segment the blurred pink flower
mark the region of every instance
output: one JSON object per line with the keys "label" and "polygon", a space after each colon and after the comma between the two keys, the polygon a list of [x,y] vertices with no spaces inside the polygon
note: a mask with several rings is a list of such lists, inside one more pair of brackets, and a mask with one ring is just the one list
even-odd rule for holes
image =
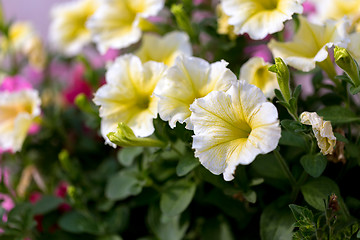
{"label": "blurred pink flower", "polygon": [[311,14],[316,13],[316,8],[314,4],[308,1],[305,1],[303,4],[303,13],[304,15],[308,15]]}
{"label": "blurred pink flower", "polygon": [[251,57],[259,57],[263,58],[265,62],[271,62],[272,60],[272,55],[266,44],[261,44],[259,45],[255,45],[246,47],[244,50],[245,54],[249,55]]}
{"label": "blurred pink flower", "polygon": [[35,123],[33,123],[30,127],[28,131],[29,136],[30,135],[34,135],[38,133],[40,131],[41,127],[39,124]]}
{"label": "blurred pink flower", "polygon": [[[67,194],[68,183],[64,182],[60,182],[56,189],[55,190],[55,196],[63,198],[65,198]],[[66,203],[62,203],[58,208],[60,212],[66,212],[72,209],[70,205]]]}
{"label": "blurred pink flower", "polygon": [[63,92],[63,96],[65,100],[66,103],[70,104],[74,104],[74,101],[77,95],[81,93],[85,94],[89,99],[92,95],[92,90],[90,86],[85,80],[84,78],[85,68],[82,64],[77,64],[74,68],[70,79],[71,81],[67,87]]}
{"label": "blurred pink flower", "polygon": [[[7,212],[9,212],[15,205],[13,201],[10,196],[6,195],[7,194],[0,193],[0,206]],[[7,220],[7,214],[4,214],[2,218],[2,221],[6,222]]]}
{"label": "blurred pink flower", "polygon": [[44,79],[44,73],[41,71],[29,65],[22,70],[22,75],[33,85],[31,86],[35,86],[35,87],[40,85]]}
{"label": "blurred pink flower", "polygon": [[0,91],[4,91],[13,92],[22,90],[27,89],[31,89],[32,87],[32,86],[24,77],[17,75],[15,76],[8,76],[4,78],[0,86]]}
{"label": "blurred pink flower", "polygon": [[35,204],[37,202],[42,198],[42,194],[39,192],[34,192],[30,194],[29,199],[30,203],[31,203]]}

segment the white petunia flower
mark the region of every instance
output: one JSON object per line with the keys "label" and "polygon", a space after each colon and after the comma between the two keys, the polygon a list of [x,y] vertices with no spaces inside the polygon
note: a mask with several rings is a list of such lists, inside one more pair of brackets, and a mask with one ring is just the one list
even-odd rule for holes
{"label": "white petunia flower", "polygon": [[99,4],[98,0],[79,0],[75,1],[62,3],[54,7],[51,11],[51,16],[52,20],[49,31],[50,39],[55,48],[63,52],[64,54],[72,56],[77,54],[81,51],[83,47],[91,42],[91,35],[89,30],[86,26],[86,22],[92,14],[93,15]]}
{"label": "white petunia flower", "polygon": [[200,58],[185,56],[180,56],[175,60],[175,65],[168,69],[164,77],[160,81],[154,93],[160,98],[159,103],[159,114],[162,120],[168,121],[171,128],[175,127],[177,122],[186,123],[186,128],[192,129],[192,124],[188,121],[191,114],[189,108],[196,98],[200,98],[205,96],[212,91],[225,91],[230,88],[232,81],[236,81],[236,76],[226,67],[228,63],[224,61],[217,62],[210,64],[206,61]]}
{"label": "white petunia flower", "polygon": [[269,71],[268,69],[272,64],[266,62],[260,57],[253,57],[246,62],[240,69],[240,79],[245,81],[256,86],[261,89],[264,94],[266,98],[272,98],[275,96],[274,89],[279,89],[277,78],[275,73]]}
{"label": "white petunia flower", "polygon": [[359,45],[360,39],[360,32],[356,32],[349,35],[350,39],[350,41],[348,45],[347,49],[357,62],[360,63],[360,43]]}
{"label": "white petunia flower", "polygon": [[223,173],[224,180],[228,181],[232,180],[237,165],[242,164],[244,165],[249,164],[255,159],[258,154],[265,154],[275,149],[281,136],[281,130],[279,125],[277,109],[272,103],[268,102],[260,89],[244,81],[234,82],[232,87],[226,92],[216,91],[209,93],[206,97],[198,99],[191,105],[190,109],[192,112],[190,119],[194,127],[193,146],[195,150],[195,155],[208,170],[217,175]]}
{"label": "white petunia flower", "polygon": [[168,66],[172,66],[175,62],[176,57],[182,54],[190,56],[192,55],[192,48],[189,40],[189,36],[183,32],[174,31],[169,33],[162,37],[152,34],[146,34],[143,36],[142,43],[141,47],[137,50],[135,54],[140,58],[142,62],[153,61],[162,62]]}
{"label": "white petunia flower", "polygon": [[316,63],[322,62],[328,57],[328,53],[327,49],[335,45],[343,47],[346,47],[348,40],[348,36],[346,32],[346,25],[347,23],[344,19],[337,22],[331,21],[327,21],[325,25],[318,25],[311,23],[305,18],[300,16],[300,27],[291,42],[279,42],[273,39],[272,39],[268,45],[274,56],[275,57],[282,57],[287,64],[299,70],[306,72],[310,71],[316,67]]}
{"label": "white petunia flower", "polygon": [[118,123],[122,122],[129,126],[137,137],[145,137],[150,135],[154,132],[153,119],[157,117],[158,98],[153,96],[153,92],[159,80],[163,75],[166,68],[165,64],[152,61],[142,64],[139,58],[131,54],[127,54],[117,58],[109,67],[106,73],[106,84],[99,88],[95,95],[94,100],[95,104],[100,105],[101,129],[102,134],[107,143],[115,147],[115,145],[111,143],[107,137],[108,133],[116,131]]}
{"label": "white petunia flower", "polygon": [[333,152],[336,142],[336,138],[333,133],[332,127],[330,121],[324,121],[322,117],[321,117],[315,112],[304,112],[300,115],[300,119],[301,123],[308,125],[311,125],[312,127],[313,132],[317,140],[318,145],[323,155],[331,154]]}
{"label": "white petunia flower", "polygon": [[310,0],[314,4],[316,8],[316,12],[312,16],[313,19],[319,22],[324,22],[329,19],[338,20],[346,16],[355,24],[359,20],[360,8],[360,0]]}
{"label": "white petunia flower", "polygon": [[142,32],[139,25],[141,18],[145,18],[156,15],[164,6],[164,0],[103,0],[99,8],[89,20],[87,24],[92,33],[93,39],[97,44],[98,49],[101,53],[105,53],[110,48],[118,49],[127,47],[139,40]]}
{"label": "white petunia flower", "polygon": [[241,34],[248,33],[251,38],[257,40],[265,38],[269,34],[281,31],[284,27],[284,21],[292,19],[292,14],[297,13],[301,14],[303,10],[302,4],[303,0],[221,0],[221,5],[225,14],[229,16],[229,24],[234,26],[234,32],[237,34]]}
{"label": "white petunia flower", "polygon": [[29,129],[34,120],[34,118],[40,115],[40,104],[41,102],[37,91],[32,89],[24,90],[13,92],[4,91],[0,92],[0,149],[7,150],[11,150],[15,152],[20,151]]}

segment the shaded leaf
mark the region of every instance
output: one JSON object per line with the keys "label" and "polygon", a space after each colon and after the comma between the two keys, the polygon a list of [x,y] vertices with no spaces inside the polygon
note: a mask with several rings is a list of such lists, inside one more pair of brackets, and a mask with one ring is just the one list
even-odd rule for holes
{"label": "shaded leaf", "polygon": [[300,162],[306,172],[310,175],[315,178],[319,177],[323,172],[325,170],[327,163],[327,158],[324,156],[320,154],[313,155],[311,154],[307,154],[300,159]]}
{"label": "shaded leaf", "polygon": [[344,107],[340,106],[330,106],[322,109],[316,112],[320,115],[324,117],[324,120],[327,120],[334,124],[341,124],[355,122],[359,122],[360,118],[355,115],[352,111]]}
{"label": "shaded leaf", "polygon": [[99,232],[98,224],[91,218],[89,216],[85,216],[82,214],[76,211],[71,211],[62,216],[59,221],[59,226],[64,230],[73,233],[85,233],[98,234]]}
{"label": "shaded leaf", "polygon": [[110,177],[109,179],[106,186],[105,193],[106,197],[110,199],[111,200],[121,200],[126,198],[130,196],[133,196],[139,194],[142,190],[142,189],[145,184],[145,180],[141,178],[140,173],[133,169],[125,169]]}
{"label": "shaded leaf", "polygon": [[119,150],[117,157],[118,161],[124,166],[127,167],[131,166],[136,157],[140,155],[142,153],[143,149],[143,147],[126,147]]}
{"label": "shaded leaf", "polygon": [[176,172],[179,177],[184,176],[187,174],[200,164],[199,160],[192,155],[188,155],[187,157],[181,158],[176,168]]}
{"label": "shaded leaf", "polygon": [[37,201],[33,207],[33,210],[34,214],[44,214],[56,209],[60,204],[64,203],[64,200],[61,198],[54,196],[49,195],[47,196],[42,196],[42,197],[38,202]]}
{"label": "shaded leaf", "polygon": [[196,187],[195,183],[187,181],[179,181],[167,187],[161,195],[160,202],[160,208],[163,214],[170,216],[174,216],[178,215],[186,209],[190,203],[195,193]]}

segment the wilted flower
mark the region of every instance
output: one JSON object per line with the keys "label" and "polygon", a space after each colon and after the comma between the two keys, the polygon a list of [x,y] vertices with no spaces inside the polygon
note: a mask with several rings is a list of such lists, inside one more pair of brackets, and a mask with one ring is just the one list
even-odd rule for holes
{"label": "wilted flower", "polygon": [[35,118],[40,115],[40,99],[37,91],[32,89],[28,89],[12,92],[4,91],[0,92],[0,148],[4,150],[11,150],[15,152],[20,151],[23,143],[27,135],[29,129]]}
{"label": "wilted flower", "polygon": [[275,95],[274,90],[275,88],[279,89],[277,78],[275,73],[269,71],[268,69],[271,65],[270,63],[266,63],[262,58],[258,57],[254,57],[250,59],[244,64],[243,64],[240,70],[240,79],[245,81],[256,86],[261,89],[264,94],[266,98],[273,98]]}
{"label": "wilted flower", "polygon": [[192,128],[189,118],[191,114],[189,108],[196,98],[200,98],[205,96],[212,91],[225,91],[230,88],[231,82],[236,80],[236,76],[228,69],[225,67],[229,64],[224,61],[217,62],[210,64],[206,61],[200,58],[184,56],[181,56],[176,59],[175,65],[168,69],[164,77],[160,81],[155,91],[156,95],[160,97],[159,106],[159,116],[165,121],[169,121],[170,128],[174,128],[177,122],[183,123],[185,122],[188,129]]}
{"label": "wilted flower", "polygon": [[190,109],[192,112],[190,119],[194,126],[193,147],[195,150],[195,155],[205,167],[215,174],[219,174],[223,173],[224,179],[228,181],[234,179],[233,175],[238,164],[250,164],[258,154],[265,154],[275,149],[281,136],[281,130],[279,125],[277,109],[273,104],[267,101],[261,90],[254,86],[243,81],[235,82],[232,87],[226,92],[216,91],[209,93],[206,97],[198,99],[191,105]]}
{"label": "wilted flower", "polygon": [[169,33],[162,37],[152,34],[145,34],[142,40],[142,44],[138,51],[135,53],[141,60],[144,63],[148,61],[153,61],[162,62],[168,66],[172,66],[175,62],[176,57],[182,54],[192,56],[192,48],[189,40],[189,36],[183,32],[174,31]]}
{"label": "wilted flower", "polygon": [[332,127],[330,121],[323,121],[323,118],[319,116],[316,112],[304,112],[300,115],[300,119],[301,123],[308,125],[311,125],[312,127],[313,132],[317,140],[318,145],[323,155],[331,154],[333,152],[335,144],[336,144],[336,138],[333,133]]}
{"label": "wilted flower", "polygon": [[164,6],[164,0],[139,0],[135,1],[131,0],[105,0],[101,2],[100,6],[93,16],[89,20],[87,24],[93,35],[93,39],[97,44],[98,49],[101,53],[105,53],[107,49],[112,48],[118,49],[127,47],[140,39],[141,35],[141,29],[140,24],[142,19],[145,18],[156,15]]}
{"label": "wilted flower", "polygon": [[95,94],[94,101],[97,105],[100,105],[101,128],[101,132],[107,143],[115,147],[109,140],[107,136],[109,132],[115,132],[120,121],[127,124],[133,131],[137,137],[143,137],[151,135],[154,132],[153,119],[157,117],[158,109],[158,101],[157,97],[153,96],[153,92],[159,80],[163,75],[166,68],[165,64],[152,61],[142,64],[139,58],[131,54],[127,54],[116,59],[109,67],[106,74],[106,84],[99,88]]}
{"label": "wilted flower", "polygon": [[272,39],[268,45],[274,56],[275,57],[282,57],[287,64],[299,70],[307,72],[315,68],[317,63],[323,62],[328,57],[328,53],[327,49],[335,45],[346,47],[347,36],[345,27],[346,23],[343,19],[339,22],[329,21],[324,25],[318,25],[311,23],[305,18],[300,16],[300,28],[293,38],[292,42],[279,42],[273,39]]}
{"label": "wilted flower", "polygon": [[281,31],[284,27],[284,21],[292,19],[292,14],[297,13],[301,14],[303,10],[302,4],[302,0],[275,0],[270,1],[250,0],[221,0],[221,5],[225,14],[229,16],[229,24],[234,26],[234,32],[237,34],[241,34],[248,33],[251,38],[257,40],[265,38],[269,34]]}
{"label": "wilted flower", "polygon": [[53,8],[51,12],[52,22],[50,26],[50,39],[55,47],[67,55],[75,55],[80,52],[85,45],[91,42],[91,35],[89,31],[86,26],[86,22],[91,15],[93,15],[99,4],[97,0],[76,0],[78,1],[65,2],[58,5]]}

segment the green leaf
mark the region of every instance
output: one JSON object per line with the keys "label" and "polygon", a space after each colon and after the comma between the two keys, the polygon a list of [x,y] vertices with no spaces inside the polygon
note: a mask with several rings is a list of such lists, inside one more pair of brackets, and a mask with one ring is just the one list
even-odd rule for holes
{"label": "green leaf", "polygon": [[189,225],[188,222],[180,222],[180,215],[175,216],[170,218],[165,222],[161,221],[161,213],[159,209],[155,206],[150,206],[148,214],[147,221],[151,229],[159,240],[179,240],[183,239],[184,236]]}
{"label": "green leaf", "polygon": [[354,95],[360,92],[360,86],[356,87],[352,86],[350,86],[350,90],[349,88],[351,94]]}
{"label": "green leaf", "polygon": [[144,179],[142,179],[139,172],[133,169],[125,169],[110,177],[108,181],[106,186],[105,193],[106,197],[111,200],[121,200],[126,198],[132,196],[139,194],[142,190],[142,189],[146,182]]}
{"label": "green leaf", "polygon": [[316,228],[315,226],[313,213],[308,209],[304,207],[298,206],[294,204],[290,204],[289,206],[296,220],[296,225],[294,225],[300,229],[296,232],[296,235],[300,237],[302,239],[309,239],[316,235]]}
{"label": "green leaf", "polygon": [[286,103],[286,102],[280,90],[277,89],[273,90],[275,91],[275,94],[277,98],[281,101]]}
{"label": "green leaf", "polygon": [[275,201],[266,207],[261,215],[260,220],[260,235],[262,240],[288,240],[292,239],[292,235],[294,220],[293,216],[289,208],[285,207],[280,201]]}
{"label": "green leaf", "polygon": [[39,214],[44,214],[56,209],[60,204],[64,203],[64,200],[58,197],[49,195],[48,196],[44,195],[46,196],[42,196],[42,198],[33,206],[33,210],[34,214],[38,215]]}
{"label": "green leaf", "polygon": [[299,96],[301,92],[302,88],[302,87],[303,86],[300,85],[296,86],[296,87],[293,93],[293,97],[296,99],[298,99]]}
{"label": "green leaf", "polygon": [[116,233],[121,232],[125,230],[128,224],[130,213],[129,208],[125,206],[119,206],[111,211],[110,210],[104,220],[104,224],[106,229],[106,232],[110,234],[111,233],[115,234]]}
{"label": "green leaf", "polygon": [[98,240],[123,240],[123,238],[117,235],[111,235],[109,236],[103,236],[96,239]]}
{"label": "green leaf", "polygon": [[176,172],[179,177],[187,175],[187,174],[200,164],[199,160],[192,155],[188,155],[187,157],[181,158],[176,168]]}
{"label": "green leaf", "polygon": [[218,218],[214,218],[206,219],[205,223],[202,230],[201,239],[212,240],[233,240],[235,239],[231,231],[231,228],[227,222],[226,222],[224,217],[220,216],[216,217]]}
{"label": "green leaf", "polygon": [[136,157],[140,155],[142,153],[143,149],[143,147],[125,147],[118,151],[117,158],[120,163],[124,166],[127,167],[131,166]]}
{"label": "green leaf", "polygon": [[306,127],[300,123],[296,121],[287,119],[281,121],[281,125],[286,129],[290,131],[297,132],[305,131],[306,129]]}
{"label": "green leaf", "polygon": [[160,208],[163,214],[170,217],[178,215],[186,209],[190,203],[195,193],[196,187],[195,183],[182,180],[184,181],[179,181],[167,187],[161,195],[160,202]]}
{"label": "green leaf", "polygon": [[252,190],[250,190],[244,193],[243,194],[244,198],[249,202],[251,203],[255,203],[257,198],[256,192]]}
{"label": "green leaf", "polygon": [[329,198],[327,197],[333,193],[335,193],[339,198],[340,194],[339,188],[337,185],[334,181],[324,176],[311,180],[301,187],[301,191],[303,195],[306,202],[311,206],[321,211],[325,210],[324,200],[325,201]]}
{"label": "green leaf", "polygon": [[312,223],[314,219],[313,213],[308,209],[309,208],[299,206],[294,204],[290,204],[289,206],[297,222],[298,221],[306,221],[310,223]]}
{"label": "green leaf", "polygon": [[344,107],[340,106],[330,106],[322,109],[316,112],[321,116],[323,116],[324,120],[332,121],[330,122],[333,124],[341,124],[355,122],[359,122],[360,118],[355,115],[352,111]]}
{"label": "green leaf", "polygon": [[324,156],[320,154],[313,155],[311,154],[307,154],[300,159],[300,162],[306,172],[310,175],[315,178],[319,177],[323,172],[325,170],[327,163],[327,158]]}
{"label": "green leaf", "polygon": [[281,145],[290,146],[301,148],[305,150],[307,150],[307,146],[308,144],[302,136],[298,134],[296,134],[290,131],[284,130],[282,131],[281,132],[281,137],[279,141],[280,146]]}
{"label": "green leaf", "polygon": [[98,224],[90,217],[89,216],[85,216],[82,214],[76,211],[71,211],[62,216],[59,221],[59,226],[64,230],[73,233],[83,233],[98,234],[99,232]]}

